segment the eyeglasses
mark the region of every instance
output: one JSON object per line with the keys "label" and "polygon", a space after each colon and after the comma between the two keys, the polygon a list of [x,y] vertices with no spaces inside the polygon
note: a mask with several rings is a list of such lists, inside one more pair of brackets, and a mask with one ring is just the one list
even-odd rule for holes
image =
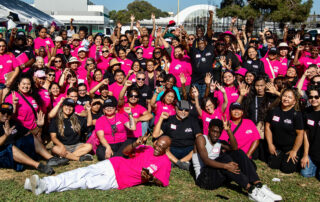
{"label": "eyeglasses", "polygon": [[320,86],[320,81],[314,82],[315,81],[310,82],[314,85]]}
{"label": "eyeglasses", "polygon": [[120,40],[120,42],[124,42],[129,40],[126,39],[122,39],[124,40]]}
{"label": "eyeglasses", "polygon": [[63,61],[61,60],[58,60],[54,61],[54,63],[61,63]]}
{"label": "eyeglasses", "polygon": [[129,95],[130,98],[138,98],[140,96],[136,95]]}
{"label": "eyeglasses", "polygon": [[188,40],[195,40],[195,38],[188,38]]}
{"label": "eyeglasses", "polygon": [[55,74],[48,74],[48,76],[55,77]]}
{"label": "eyeglasses", "polygon": [[161,54],[161,52],[159,51],[153,53],[157,54]]}
{"label": "eyeglasses", "polygon": [[308,99],[312,100],[314,98],[315,99],[319,99],[320,97],[320,96],[309,96]]}
{"label": "eyeglasses", "polygon": [[104,50],[104,51],[101,52],[103,53],[108,53],[109,51],[108,50]]}
{"label": "eyeglasses", "polygon": [[135,52],[138,54],[143,54],[143,52]]}
{"label": "eyeglasses", "polygon": [[88,65],[93,65],[93,63],[88,63],[85,65],[90,66]]}
{"label": "eyeglasses", "polygon": [[145,81],[145,78],[137,78],[137,80],[140,80]]}

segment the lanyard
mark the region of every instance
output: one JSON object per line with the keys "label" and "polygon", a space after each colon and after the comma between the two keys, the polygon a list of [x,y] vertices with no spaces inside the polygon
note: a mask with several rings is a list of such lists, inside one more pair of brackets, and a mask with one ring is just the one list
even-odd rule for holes
{"label": "lanyard", "polygon": [[255,121],[257,124],[258,120],[258,98],[259,97],[255,96]]}
{"label": "lanyard", "polygon": [[266,58],[267,61],[269,65],[269,67],[273,77],[274,79],[276,77],[272,66],[269,60],[269,58]]}

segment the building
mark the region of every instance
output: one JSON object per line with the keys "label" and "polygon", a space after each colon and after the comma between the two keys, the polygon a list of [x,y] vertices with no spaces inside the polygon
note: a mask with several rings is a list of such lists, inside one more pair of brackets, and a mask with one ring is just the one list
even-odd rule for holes
{"label": "building", "polygon": [[109,25],[109,17],[108,15],[109,11],[102,5],[94,5],[91,1],[87,0],[34,0],[34,6],[38,9],[46,13],[62,22],[69,27],[70,23],[70,19],[72,18],[74,19],[73,24],[77,32],[80,26],[84,26],[88,28],[88,33],[96,33],[100,32],[104,33],[105,27]]}

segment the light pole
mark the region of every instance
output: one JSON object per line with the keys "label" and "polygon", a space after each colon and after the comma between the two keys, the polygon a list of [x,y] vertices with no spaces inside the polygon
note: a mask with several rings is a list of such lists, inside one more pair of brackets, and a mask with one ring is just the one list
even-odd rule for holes
{"label": "light pole", "polygon": [[179,25],[179,10],[180,12],[179,5],[179,0],[178,0],[177,4],[178,2],[177,9],[177,25]]}

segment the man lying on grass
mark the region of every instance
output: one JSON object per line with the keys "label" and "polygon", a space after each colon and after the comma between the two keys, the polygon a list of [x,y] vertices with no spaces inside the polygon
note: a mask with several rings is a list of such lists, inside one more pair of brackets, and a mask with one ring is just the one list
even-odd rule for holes
{"label": "man lying on grass", "polygon": [[133,143],[125,147],[123,151],[124,155],[129,156],[128,160],[122,157],[114,157],[86,167],[80,168],[59,174],[60,175],[47,177],[40,179],[38,175],[34,175],[29,179],[28,177],[25,182],[24,188],[31,191],[37,195],[44,193],[59,192],[78,189],[98,189],[102,190],[115,189],[123,189],[145,183],[152,183],[161,186],[168,186],[171,169],[171,163],[169,159],[166,155],[166,151],[171,143],[171,139],[167,136],[161,137],[156,141],[154,143],[153,147],[144,145],[148,137],[149,136],[140,137]]}
{"label": "man lying on grass", "polygon": [[[234,181],[248,191],[249,199],[256,201],[266,202],[278,200],[282,200],[281,196],[273,193],[267,186],[262,184],[252,162],[242,150],[238,149],[237,142],[230,127],[231,126],[230,122],[226,120],[212,119],[209,124],[209,129],[208,136],[204,135],[198,136],[196,139],[196,147],[192,159],[196,177],[196,184],[202,188],[211,190],[221,187],[225,181]],[[224,128],[228,134],[230,144],[225,141],[218,140]]]}

